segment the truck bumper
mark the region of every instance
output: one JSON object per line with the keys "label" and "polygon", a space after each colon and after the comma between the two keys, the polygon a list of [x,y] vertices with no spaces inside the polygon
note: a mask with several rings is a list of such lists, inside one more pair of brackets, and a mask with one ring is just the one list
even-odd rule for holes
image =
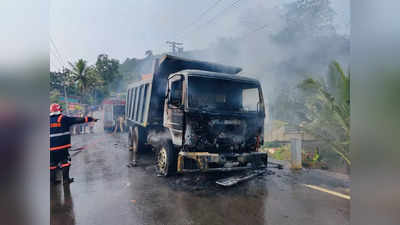
{"label": "truck bumper", "polygon": [[[181,152],[178,154],[177,171],[181,173],[186,172],[196,172],[227,171],[244,170],[242,169],[261,168],[266,167],[267,163],[268,157],[267,153],[261,152],[242,153],[228,154],[222,154],[203,152]],[[196,162],[196,168],[185,168],[185,160],[190,158],[191,162]]]}

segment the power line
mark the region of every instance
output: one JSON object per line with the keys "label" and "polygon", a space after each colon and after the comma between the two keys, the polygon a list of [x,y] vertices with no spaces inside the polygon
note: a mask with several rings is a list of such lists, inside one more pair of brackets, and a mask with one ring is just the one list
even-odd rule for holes
{"label": "power line", "polygon": [[49,62],[49,66],[50,66],[49,70],[51,71],[52,68],[56,68],[57,66],[55,64],[53,60],[51,60],[51,56],[50,54]]}
{"label": "power line", "polygon": [[229,5],[225,7],[221,10],[214,16],[210,19],[208,20],[204,23],[194,27],[192,28],[196,28],[197,31],[198,29],[206,26],[212,23],[213,22],[219,17],[223,15],[224,15],[225,12],[236,6],[237,6],[238,3],[242,1],[243,0],[237,0],[235,1]]}
{"label": "power line", "polygon": [[58,67],[63,67],[64,65],[64,64],[57,54],[55,53],[54,48],[52,49],[51,45],[50,48],[50,55],[54,56],[51,58],[55,59],[54,61],[57,65],[58,63]]}
{"label": "power line", "polygon": [[[202,18],[214,8],[223,0],[216,0],[213,4],[204,11],[194,20],[187,26],[183,30],[180,34],[182,35],[184,33],[191,28],[192,28],[192,25],[194,25],[198,23],[201,18]],[[178,36],[180,36],[179,33]]]}
{"label": "power line", "polygon": [[66,61],[64,57],[63,58],[55,43],[51,37],[50,35],[49,39],[50,37],[50,42],[53,46],[53,47],[55,50],[56,54],[58,54],[58,55],[65,64]]}
{"label": "power line", "polygon": [[63,56],[58,49],[55,43],[51,37],[51,36],[49,37],[51,45],[53,45],[53,47],[55,51],[55,52],[59,57],[62,61],[64,65],[67,65],[68,60],[64,57]]}
{"label": "power line", "polygon": [[56,65],[58,70],[64,66],[64,64],[60,58],[61,57],[57,55],[54,49],[55,48],[51,48],[50,51],[50,53],[54,61],[57,65]]}
{"label": "power line", "polygon": [[232,8],[238,3],[243,0],[236,0],[236,1],[226,7],[221,10],[219,14],[216,15],[209,20],[204,24],[203,24],[204,26],[209,24],[215,20],[220,16],[223,15],[223,12]]}

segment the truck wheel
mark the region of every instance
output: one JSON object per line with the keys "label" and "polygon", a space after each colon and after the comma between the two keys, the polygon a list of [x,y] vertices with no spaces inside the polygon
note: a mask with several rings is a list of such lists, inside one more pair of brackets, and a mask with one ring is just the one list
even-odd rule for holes
{"label": "truck wheel", "polygon": [[132,151],[133,149],[132,138],[133,128],[131,127],[129,127],[128,136],[128,143],[129,151]]}
{"label": "truck wheel", "polygon": [[130,146],[131,146],[130,150],[139,153],[143,151],[144,151],[144,136],[138,126],[135,126],[130,128]]}
{"label": "truck wheel", "polygon": [[158,148],[156,156],[157,164],[157,171],[158,175],[164,176],[168,176],[173,175],[176,171],[177,167],[176,163],[177,159],[175,150],[171,141],[166,141]]}

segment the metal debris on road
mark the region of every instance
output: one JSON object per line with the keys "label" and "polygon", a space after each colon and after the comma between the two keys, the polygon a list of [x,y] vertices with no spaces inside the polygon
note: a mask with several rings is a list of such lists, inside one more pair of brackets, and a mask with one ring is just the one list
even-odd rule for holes
{"label": "metal debris on road", "polygon": [[235,176],[222,179],[216,181],[216,183],[222,186],[232,186],[236,184],[241,182],[246,181],[260,175],[264,174],[267,170],[253,170],[255,171],[251,171],[251,173],[248,173],[244,175]]}

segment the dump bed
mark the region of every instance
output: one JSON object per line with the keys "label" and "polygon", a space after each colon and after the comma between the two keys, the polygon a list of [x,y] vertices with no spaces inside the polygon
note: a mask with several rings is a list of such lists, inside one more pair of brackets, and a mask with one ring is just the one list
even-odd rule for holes
{"label": "dump bed", "polygon": [[137,124],[142,126],[155,125],[161,125],[163,122],[163,111],[164,99],[166,92],[168,76],[179,71],[190,69],[231,74],[233,75],[239,73],[242,69],[238,67],[228,66],[209,62],[187,59],[169,55],[165,55],[160,59],[156,59],[153,65],[153,72],[151,76],[146,76],[146,79],[132,84],[128,89],[126,105],[126,112],[125,114],[127,119],[128,125]]}

